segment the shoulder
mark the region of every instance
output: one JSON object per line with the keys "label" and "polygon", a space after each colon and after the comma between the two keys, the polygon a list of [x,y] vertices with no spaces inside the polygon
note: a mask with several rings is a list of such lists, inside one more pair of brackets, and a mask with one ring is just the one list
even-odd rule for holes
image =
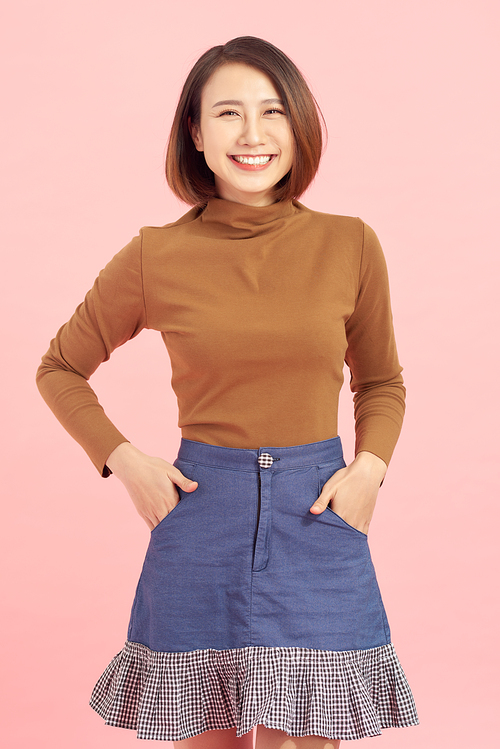
{"label": "shoulder", "polygon": [[311,210],[297,201],[293,201],[299,216],[303,217],[311,226],[321,231],[334,231],[339,238],[346,240],[351,240],[357,243],[361,249],[368,251],[381,252],[381,246],[377,235],[372,227],[359,217],[333,214]]}
{"label": "shoulder", "polygon": [[164,248],[168,244],[168,238],[183,226],[195,220],[200,211],[193,208],[177,220],[162,227],[144,226],[139,231],[125,246],[113,255],[99,273],[96,284],[111,286],[117,289],[134,284],[138,285],[142,283],[144,256],[155,255],[154,249]]}
{"label": "shoulder", "polygon": [[294,200],[298,213],[308,225],[311,236],[317,237],[323,247],[328,247],[334,254],[336,262],[340,260],[361,278],[368,274],[384,278],[387,273],[386,263],[383,251],[377,235],[372,227],[359,217],[332,214],[311,210]]}
{"label": "shoulder", "polygon": [[353,273],[359,273],[364,258],[368,259],[373,253],[373,249],[380,248],[375,232],[359,217],[322,212],[309,209],[297,201],[293,201],[297,211],[297,215],[301,217],[302,225],[313,243],[335,257],[336,262],[341,262],[350,267]]}
{"label": "shoulder", "polygon": [[143,243],[149,245],[157,243],[163,243],[170,238],[173,239],[186,233],[186,229],[196,221],[200,215],[201,211],[200,207],[193,207],[178,219],[162,226],[143,226],[140,231],[140,236]]}
{"label": "shoulder", "polygon": [[308,227],[310,231],[316,232],[321,234],[326,233],[333,239],[334,238],[339,241],[354,243],[361,246],[363,242],[364,226],[364,222],[358,217],[322,212],[310,209],[298,201],[292,201],[296,212],[296,216],[301,219],[304,225]]}

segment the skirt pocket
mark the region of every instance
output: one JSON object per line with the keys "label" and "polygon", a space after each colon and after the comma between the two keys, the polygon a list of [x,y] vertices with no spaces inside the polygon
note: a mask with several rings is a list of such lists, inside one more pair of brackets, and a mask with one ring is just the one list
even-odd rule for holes
{"label": "skirt pocket", "polygon": [[[339,466],[339,461],[334,461],[336,462],[316,466],[318,477],[318,496],[320,495],[323,488],[327,481],[340,469],[346,467],[344,460]],[[337,513],[328,505],[327,506],[325,512],[344,526],[367,539],[367,535],[347,522],[342,516]]]}
{"label": "skirt pocket", "polygon": [[[193,492],[186,492],[176,485],[177,491],[179,495],[179,501],[169,513],[161,520],[159,524],[152,529],[151,535],[155,535],[158,531],[166,526],[171,521],[173,516],[178,514],[181,508],[181,504],[186,509],[188,505],[191,510],[191,502],[186,500],[196,500],[196,490]],[[195,481],[196,471],[197,465],[176,459],[173,464],[177,468],[188,478]]]}

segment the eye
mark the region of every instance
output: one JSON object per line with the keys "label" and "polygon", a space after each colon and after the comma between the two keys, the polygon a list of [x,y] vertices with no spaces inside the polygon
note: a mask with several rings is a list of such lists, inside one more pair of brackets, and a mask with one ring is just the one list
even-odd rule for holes
{"label": "eye", "polygon": [[225,115],[234,115],[238,116],[238,114],[236,111],[232,110],[227,110],[220,112],[218,116],[221,117]]}
{"label": "eye", "polygon": [[271,109],[266,110],[265,114],[278,115],[285,115],[286,113],[282,110],[275,108]]}

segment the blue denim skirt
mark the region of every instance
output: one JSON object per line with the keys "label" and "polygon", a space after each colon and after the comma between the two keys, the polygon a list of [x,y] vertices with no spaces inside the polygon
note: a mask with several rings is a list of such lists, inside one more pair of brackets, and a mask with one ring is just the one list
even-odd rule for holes
{"label": "blue denim skirt", "polygon": [[412,695],[391,641],[390,632],[366,536],[329,508],[317,516],[309,511],[326,481],[344,465],[340,437],[320,442],[290,447],[264,447],[254,450],[219,447],[183,439],[175,466],[199,485],[193,493],[180,492],[180,502],[153,530],[136,593],[125,646],[110,664],[95,686],[90,703],[108,724],[136,730],[139,739],[180,740],[209,730],[235,727],[241,736],[259,723],[295,736],[318,735],[328,738],[352,739],[380,734],[382,727],[415,725],[418,721]]}

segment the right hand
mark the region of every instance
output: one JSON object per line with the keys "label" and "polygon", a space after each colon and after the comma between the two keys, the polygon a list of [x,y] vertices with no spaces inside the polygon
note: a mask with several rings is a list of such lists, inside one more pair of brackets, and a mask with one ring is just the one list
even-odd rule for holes
{"label": "right hand", "polygon": [[150,530],[156,527],[176,505],[179,501],[179,496],[176,485],[186,492],[196,491],[198,484],[186,477],[175,467],[163,459],[147,455],[141,452],[130,443],[126,442],[120,444],[109,456],[106,463],[110,469],[124,485],[130,496],[140,516],[144,519]]}

